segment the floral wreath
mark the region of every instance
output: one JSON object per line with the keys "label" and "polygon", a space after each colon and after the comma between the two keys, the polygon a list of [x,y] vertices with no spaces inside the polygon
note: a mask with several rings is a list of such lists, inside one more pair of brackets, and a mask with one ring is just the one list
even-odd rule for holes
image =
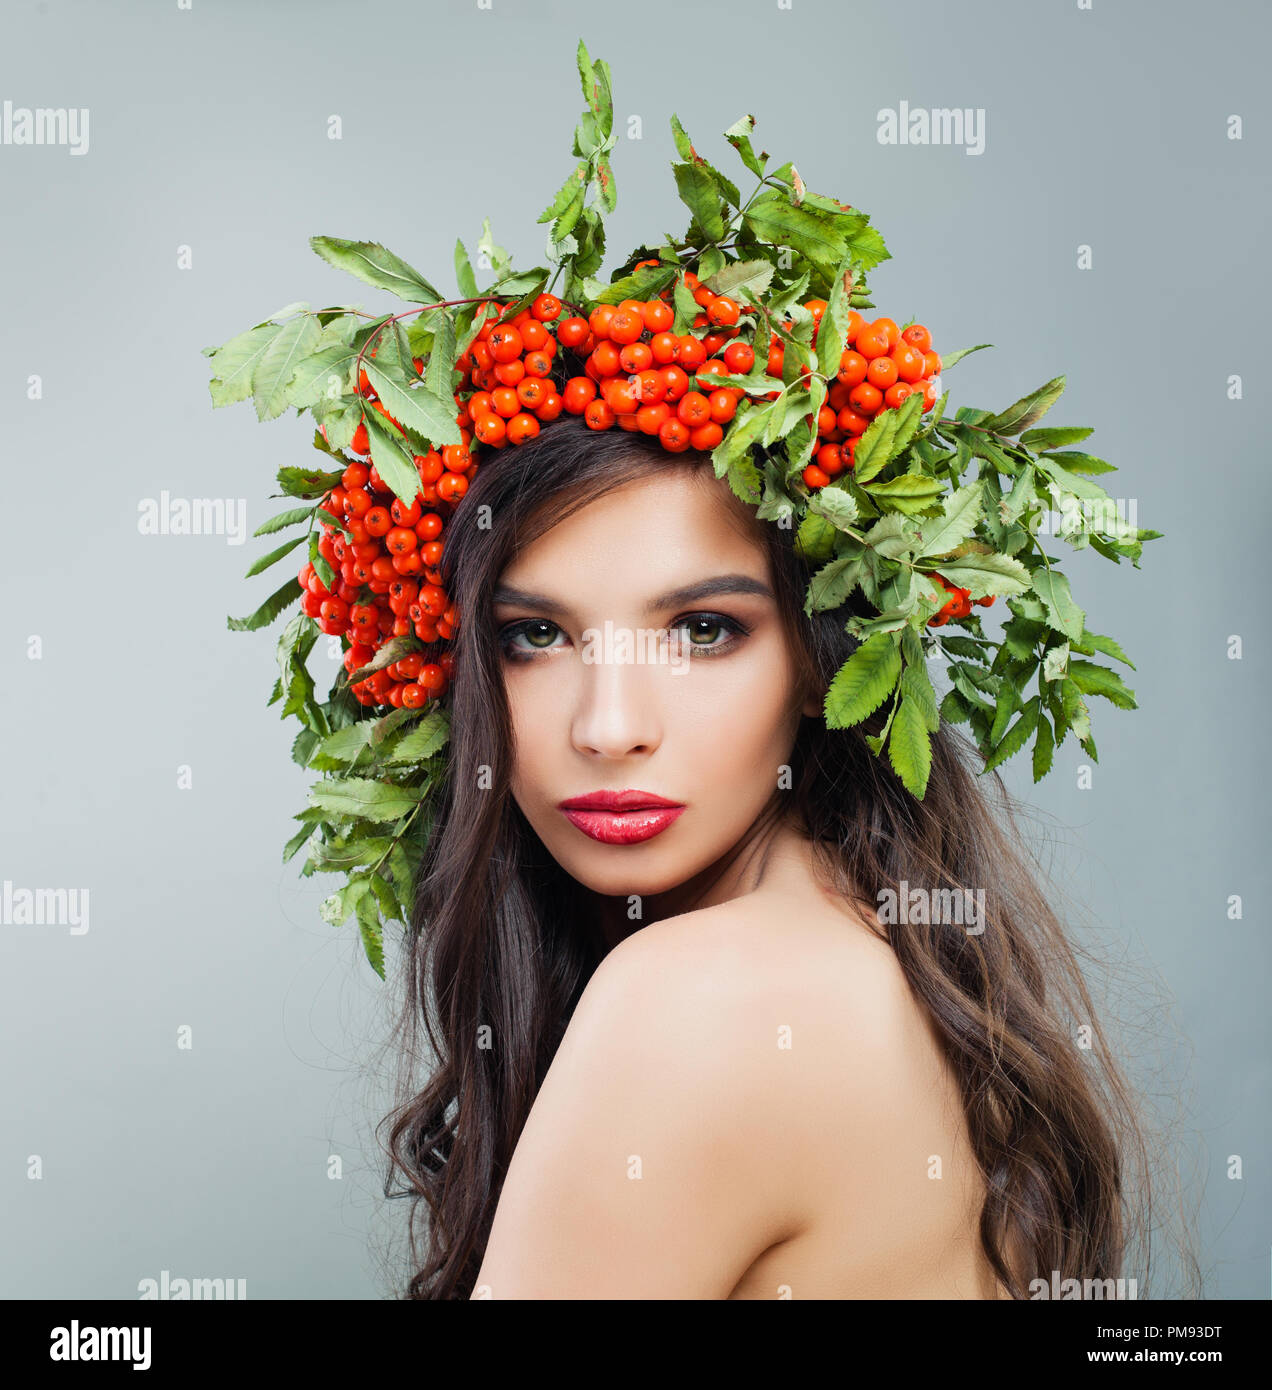
{"label": "floral wreath", "polygon": [[[250,566],[252,577],[304,545],[304,567],[230,630],[258,630],[301,601],[277,642],[279,672],[269,702],[300,722],[292,759],[319,774],[283,862],[308,849],[302,873],[338,872],[346,882],[322,904],[322,917],[336,925],[355,915],[370,964],[384,978],[383,924],[411,921],[414,879],[431,831],[434,794],[444,777],[457,612],[439,572],[447,524],[484,461],[574,413],[593,429],[621,428],[656,435],[665,449],[708,452],[716,474],[763,519],[795,529],[795,547],[812,567],[805,614],[840,608],[859,588],[874,613],[845,620],[858,645],[830,682],[823,708],[828,728],[850,728],[889,704],[882,731],[866,738],[915,798],[924,797],[939,721],[967,725],[989,772],[1031,742],[1034,781],[1041,780],[1069,732],[1096,761],[1086,696],[1135,709],[1134,694],[1100,654],[1135,668],[1116,641],[1092,632],[1033,522],[1058,510],[1056,538],[1138,568],[1142,542],[1162,534],[1130,526],[1094,478],[1114,466],[1073,447],[1092,433],[1086,427],[1036,427],[1065,386],[1060,376],[997,413],[965,406],[947,418],[941,374],[978,347],[938,354],[924,325],[861,315],[872,307],[864,277],[891,254],[863,212],[808,190],[793,163],[768,170],[769,155],[753,151],[749,114],[723,133],[758,184],[750,197],[697,152],[673,114],[675,187],[692,214],[686,236],[639,249],[604,283],[605,216],[615,208],[610,68],[578,42],[577,59],[586,105],[574,135],[576,166],[537,221],[550,222],[545,267],[516,271],[484,220],[478,259],[495,277],[482,291],[461,240],[453,258],[461,297],[450,299],[381,244],[318,236],[309,243],[324,260],[420,308],[376,317],[357,307],[292,304],[203,355],[211,359],[214,407],[252,398],[260,421],[310,411],[324,468],[281,467],[276,478],[284,496],[304,502],[266,520],[254,535],[304,528]],[[340,640],[344,667],[322,701],[305,661],[321,633]],[[996,638],[972,610],[1001,598],[1011,614]],[[939,703],[925,662],[932,653],[948,658],[951,687]],[[566,351],[585,367],[567,376]]]}

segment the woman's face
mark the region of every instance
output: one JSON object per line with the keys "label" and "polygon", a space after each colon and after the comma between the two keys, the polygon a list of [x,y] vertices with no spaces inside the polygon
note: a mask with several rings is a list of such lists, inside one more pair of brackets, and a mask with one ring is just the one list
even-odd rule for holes
{"label": "woman's face", "polygon": [[[801,714],[821,714],[818,695],[801,698],[761,544],[749,534],[753,516],[705,467],[653,472],[582,507],[525,548],[501,573],[493,608],[514,734],[513,798],[554,859],[581,884],[603,895],[656,894],[683,883],[732,849],[768,801],[790,756]],[[632,791],[675,804],[660,811],[562,808],[562,803],[597,793]]]}

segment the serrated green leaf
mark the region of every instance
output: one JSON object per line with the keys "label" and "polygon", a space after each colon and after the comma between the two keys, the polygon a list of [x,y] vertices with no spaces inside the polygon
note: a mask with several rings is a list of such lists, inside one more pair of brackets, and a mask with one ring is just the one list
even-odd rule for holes
{"label": "serrated green leaf", "polygon": [[1069,677],[1084,694],[1098,695],[1125,709],[1137,708],[1133,691],[1128,688],[1116,672],[1097,663],[1072,659],[1069,664]]}
{"label": "serrated green leaf", "polygon": [[214,408],[244,400],[252,395],[252,382],[257,367],[266,350],[282,330],[282,325],[266,323],[235,336],[217,348],[205,350],[213,365],[214,375],[209,385]]}
{"label": "serrated green leaf", "polygon": [[889,757],[894,769],[904,785],[919,800],[923,799],[931,768],[931,745],[929,731],[922,711],[914,699],[907,695],[901,699],[893,718],[888,745]]}
{"label": "serrated green leaf", "polygon": [[305,540],[306,536],[302,535],[293,538],[257,559],[245,573],[245,577],[252,577],[270,566],[293,550]]}
{"label": "serrated green leaf", "polygon": [[419,801],[419,789],[404,787],[364,778],[329,779],[310,788],[310,798],[313,803],[332,813],[379,822],[393,821],[410,812]]}
{"label": "serrated green leaf", "polygon": [[1033,779],[1036,784],[1051,770],[1054,748],[1054,742],[1051,725],[1044,712],[1040,712],[1037,724],[1037,733],[1033,749],[1032,760]]}
{"label": "serrated green leaf", "polygon": [[255,630],[269,624],[290,604],[301,596],[302,588],[297,579],[293,576],[265,600],[263,604],[248,617],[239,619],[227,617],[227,628],[232,631]]}
{"label": "serrated green leaf", "polygon": [[422,304],[438,303],[444,298],[429,282],[405,262],[378,243],[323,236],[312,236],[309,243],[316,253],[334,267],[344,270],[376,288],[387,290],[405,300]]}
{"label": "serrated green leaf", "polygon": [[382,936],[382,929],[378,911],[378,906],[374,893],[368,893],[360,897],[354,905],[354,909],[367,959],[381,980],[385,980],[385,969]]}
{"label": "serrated green leaf", "polygon": [[421,490],[421,481],[412,459],[404,447],[380,425],[369,411],[364,417],[372,461],[386,484],[407,505],[412,504]]}
{"label": "serrated green leaf", "polygon": [[357,357],[357,348],[352,344],[338,344],[318,350],[298,364],[286,389],[286,398],[289,405],[302,408],[311,406],[321,398],[332,400],[351,393],[353,364]]}
{"label": "serrated green leaf", "polygon": [[830,521],[837,529],[844,530],[851,526],[858,516],[858,511],[854,498],[843,488],[832,484],[814,491],[809,503],[809,511]]}
{"label": "serrated green leaf", "polygon": [[447,711],[439,708],[428,713],[417,727],[412,729],[397,742],[385,761],[394,765],[424,762],[446,745],[450,735],[450,718]]}
{"label": "serrated green leaf", "polygon": [[972,599],[995,595],[1017,595],[1025,592],[1030,587],[1031,573],[1018,561],[1012,557],[994,553],[986,554],[970,553],[942,563],[940,572],[953,583],[968,590]]}
{"label": "serrated green leaf", "polygon": [[894,690],[901,670],[901,659],[898,640],[893,633],[879,632],[867,638],[837,671],[828,688],[824,703],[825,720],[828,728],[843,728],[856,724],[869,717]]}
{"label": "serrated green leaf", "polygon": [[1079,442],[1092,434],[1093,430],[1089,427],[1051,427],[1047,428],[1026,430],[1020,437],[1021,445],[1036,452],[1059,447],[1067,444]]}
{"label": "serrated green leaf", "polygon": [[758,177],[763,177],[763,164],[768,161],[766,154],[762,162],[755,154],[749,137],[754,129],[754,117],[746,114],[724,132],[724,137],[737,151],[746,167]]}
{"label": "serrated green leaf", "polygon": [[1084,613],[1072,599],[1068,579],[1058,571],[1047,569],[1037,569],[1032,574],[1032,586],[1046,609],[1046,620],[1051,627],[1062,632],[1073,641],[1081,641],[1084,625]]}
{"label": "serrated green leaf", "polygon": [[[934,689],[921,655],[917,662],[907,664],[901,676],[901,688],[903,699],[913,702],[929,732],[935,733],[939,726],[938,708]],[[906,629],[907,633],[913,633],[913,629]]]}
{"label": "serrated green leaf", "polygon": [[981,514],[982,502],[981,484],[977,482],[954,491],[945,502],[941,517],[920,520],[916,525],[921,545],[920,554],[925,557],[934,557],[948,553],[973,534]]}
{"label": "serrated green leaf", "polygon": [[881,410],[859,438],[854,453],[854,480],[863,486],[876,476],[880,470],[906,447],[915,431],[921,418],[922,395],[914,392],[899,408]]}
{"label": "serrated green leaf", "polygon": [[284,493],[290,496],[313,499],[323,497],[341,482],[342,471],[326,471],[288,467],[283,467],[278,470],[277,480]]}
{"label": "serrated green leaf", "polygon": [[312,507],[301,507],[286,510],[268,519],[255,529],[253,536],[260,536],[276,532],[292,525],[308,522],[316,509]]}
{"label": "serrated green leaf", "polygon": [[1071,643],[1074,650],[1086,655],[1090,655],[1096,652],[1118,659],[1134,670],[1136,667],[1117,642],[1110,637],[1090,632],[1084,628],[1080,642]]}
{"label": "serrated green leaf", "polygon": [[1040,701],[1037,695],[1025,703],[1018,718],[1006,732],[994,748],[985,765],[985,771],[989,772],[1023,748],[1036,727],[1040,709]]}
{"label": "serrated green leaf", "polygon": [[256,363],[252,376],[252,393],[258,419],[264,421],[280,416],[289,405],[288,386],[300,363],[311,354],[321,333],[321,328],[313,316],[307,314],[288,321],[268,343]]}
{"label": "serrated green leaf", "polygon": [[690,209],[695,222],[710,241],[718,241],[723,238],[725,229],[724,208],[716,183],[704,167],[691,163],[676,163],[672,167],[680,200]]}
{"label": "serrated green leaf", "polygon": [[1015,402],[1005,410],[983,422],[984,428],[995,433],[1013,435],[1034,425],[1060,397],[1064,389],[1066,378],[1062,375],[1051,380],[1033,392]]}

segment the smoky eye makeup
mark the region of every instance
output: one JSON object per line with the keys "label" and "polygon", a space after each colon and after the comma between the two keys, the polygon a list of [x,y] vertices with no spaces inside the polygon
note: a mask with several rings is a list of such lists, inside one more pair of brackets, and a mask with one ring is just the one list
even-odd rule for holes
{"label": "smoky eye makeup", "polygon": [[[696,657],[711,657],[723,655],[735,649],[751,633],[751,627],[737,619],[718,612],[700,610],[681,615],[666,625],[670,632],[684,632],[681,648]],[[541,618],[527,618],[513,621],[500,629],[497,638],[501,651],[506,658],[513,661],[530,661],[547,652],[566,649],[557,639],[566,636],[560,626],[550,620]]]}

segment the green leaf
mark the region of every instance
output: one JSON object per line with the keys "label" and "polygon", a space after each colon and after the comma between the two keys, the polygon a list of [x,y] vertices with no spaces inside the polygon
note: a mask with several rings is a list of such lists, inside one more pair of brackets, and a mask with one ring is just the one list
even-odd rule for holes
{"label": "green leaf", "polygon": [[762,178],[768,156],[764,155],[762,160],[755,155],[749,138],[754,128],[754,118],[750,115],[745,115],[724,132],[724,137],[738,152],[743,162],[750,171]]}
{"label": "green leaf", "polygon": [[312,249],[330,264],[349,273],[377,288],[386,290],[405,300],[423,304],[438,303],[444,298],[429,282],[405,262],[378,243],[314,235],[309,242]]}
{"label": "green leaf", "polygon": [[1005,410],[983,422],[983,427],[993,432],[1008,435],[1013,435],[1034,425],[1060,396],[1064,390],[1065,376],[1058,376],[1035,391],[1015,402]]}
{"label": "green leaf", "polygon": [[[939,718],[935,692],[921,656],[918,662],[906,665],[901,677],[901,689],[904,702],[912,702],[929,732],[935,733],[939,727]],[[914,629],[907,629],[910,634]]]}
{"label": "green leaf", "polygon": [[257,559],[246,572],[245,577],[251,577],[261,572],[294,549],[307,538],[303,535],[295,537]]}
{"label": "green leaf", "polygon": [[370,894],[365,894],[356,901],[354,908],[367,959],[379,977],[385,980],[385,970],[381,926],[375,897]]}
{"label": "green leaf", "polygon": [[281,327],[262,352],[252,375],[252,392],[258,419],[264,421],[281,415],[289,404],[288,389],[291,380],[302,360],[309,356],[321,334],[321,328],[314,316],[306,314],[289,321]]}
{"label": "green leaf", "polygon": [[362,719],[352,725],[339,729],[321,741],[318,750],[320,756],[341,762],[352,763],[367,748],[373,723],[371,719]]}
{"label": "green leaf", "polygon": [[411,653],[423,649],[423,643],[411,633],[392,639],[382,645],[367,664],[350,673],[350,684],[359,684],[362,680]]}
{"label": "green leaf", "polygon": [[838,670],[831,682],[825,698],[824,711],[827,728],[849,727],[864,720],[875,711],[895,688],[901,669],[901,659],[897,637],[893,633],[881,632],[866,639]]}
{"label": "green leaf", "polygon": [[1019,751],[1025,744],[1037,725],[1040,709],[1040,701],[1038,696],[1034,696],[1023,706],[1016,722],[1008,729],[987,760],[984,771],[988,772],[995,768]]}
{"label": "green leaf", "polygon": [[1071,643],[1074,650],[1086,655],[1090,655],[1096,652],[1118,659],[1128,665],[1133,670],[1137,668],[1114,639],[1088,631],[1084,628],[1080,642]]}
{"label": "green leaf", "polygon": [[1091,427],[1052,427],[1048,428],[1026,430],[1020,437],[1021,445],[1036,452],[1059,447],[1066,444],[1079,442],[1094,433]]}
{"label": "green leaf", "polygon": [[341,482],[342,470],[327,472],[319,470],[284,467],[278,471],[277,480],[284,493],[290,496],[313,499],[323,497]]}
{"label": "green leaf", "polygon": [[1050,453],[1051,459],[1057,461],[1071,473],[1093,475],[1116,471],[1116,467],[1099,458],[1080,452],[1060,451]]}
{"label": "green leaf", "polygon": [[421,490],[420,477],[406,448],[378,424],[372,412],[368,412],[364,417],[373,463],[394,494],[409,507]]}
{"label": "green leaf", "polygon": [[[426,383],[422,388],[409,389],[401,379],[414,370],[404,355],[399,325],[393,323],[378,339],[376,358],[364,357],[363,366],[378,396],[391,417],[424,437],[437,447],[461,442],[455,404],[450,394],[440,395]],[[379,413],[367,411],[363,415],[364,423]],[[431,372],[430,381],[435,380],[439,373]],[[445,384],[449,389],[450,381],[448,371]],[[413,464],[407,459],[407,466],[414,472]],[[415,481],[415,491],[419,490],[418,476]],[[391,438],[382,425],[385,438]],[[380,469],[387,482],[389,477]]]}
{"label": "green leaf", "polygon": [[1046,455],[1040,455],[1036,460],[1036,466],[1039,472],[1053,481],[1062,492],[1071,494],[1081,499],[1111,503],[1108,493],[1098,484],[1065,469],[1052,458]]}
{"label": "green leaf", "polygon": [[860,437],[854,452],[853,478],[860,486],[876,476],[883,467],[903,450],[913,436],[921,417],[922,393],[914,393],[898,408],[890,408],[880,411]]}
{"label": "green leaf", "polygon": [[863,552],[844,554],[830,561],[812,576],[806,593],[805,608],[806,613],[829,610],[841,606],[856,588],[867,571],[867,564]]}
{"label": "green leaf", "polygon": [[352,393],[352,368],[357,356],[357,348],[351,344],[338,344],[318,350],[298,364],[287,387],[286,397],[289,406],[310,407],[320,399],[333,400]]}
{"label": "green leaf", "polygon": [[1054,743],[1051,725],[1044,712],[1040,711],[1037,727],[1037,735],[1034,745],[1032,757],[1033,769],[1033,779],[1035,783],[1041,781],[1051,769],[1053,759]]}
{"label": "green leaf", "polygon": [[1073,641],[1080,641],[1084,628],[1084,613],[1072,599],[1068,579],[1058,571],[1046,569],[1037,569],[1032,574],[1032,586],[1042,601],[1046,610],[1048,625],[1063,633]]}
{"label": "green leaf", "polygon": [[978,482],[954,491],[946,500],[941,517],[920,520],[917,527],[921,546],[920,554],[926,558],[946,554],[972,535],[981,514],[982,504],[981,486]]}
{"label": "green leaf", "polygon": [[426,761],[447,743],[450,733],[450,721],[448,712],[443,709],[436,709],[425,716],[418,726],[404,735],[394,747],[386,760],[389,764],[417,763]]}
{"label": "green leaf", "polygon": [[894,769],[904,785],[918,799],[923,799],[931,768],[931,746],[928,726],[917,702],[908,696],[903,696],[894,714],[888,745],[889,756]]}
{"label": "green leaf", "polygon": [[214,408],[241,401],[252,395],[252,382],[257,367],[266,350],[283,328],[280,324],[265,323],[231,339],[218,348],[204,350],[213,363],[214,375],[209,385]]}
{"label": "green leaf", "polygon": [[882,516],[865,534],[865,541],[878,555],[891,559],[913,555],[919,544],[919,530],[915,522],[899,513],[893,512]]}
{"label": "green leaf", "polygon": [[316,509],[310,507],[301,507],[286,510],[266,520],[253,532],[253,536],[259,536],[275,532],[292,525],[308,522]]}
{"label": "green leaf", "polygon": [[967,723],[971,713],[971,707],[957,689],[949,689],[943,698],[939,710],[939,716],[942,721],[952,724]]}
{"label": "green leaf", "polygon": [[679,272],[674,266],[648,266],[636,271],[600,289],[594,297],[596,304],[617,304],[628,298],[649,300],[659,295],[662,290],[673,282]]}
{"label": "green leaf", "polygon": [[[552,200],[537,219],[537,223],[543,223],[560,217],[576,201],[580,212],[583,205],[588,173],[588,161],[582,160],[567,178]],[[554,239],[561,240],[561,234],[554,227]],[[577,212],[574,220],[577,221]]]}
{"label": "green leaf", "polygon": [[420,790],[362,778],[329,779],[317,784],[309,790],[312,803],[332,813],[379,822],[393,821],[410,812],[419,800]]}
{"label": "green leaf", "polygon": [[957,586],[967,588],[973,599],[994,595],[1015,595],[1023,593],[1030,587],[1031,575],[1020,562],[1012,557],[995,553],[985,554],[970,553],[941,563],[941,573]]}
{"label": "green leaf", "polygon": [[809,503],[809,512],[827,519],[837,528],[841,530],[847,529],[858,518],[858,510],[852,495],[843,488],[832,484],[814,492]]}
{"label": "green leaf", "polygon": [[992,348],[993,344],[981,344],[969,348],[954,350],[948,353],[941,353],[942,374],[962,358],[976,351]]}
{"label": "green leaf", "polygon": [[460,297],[475,298],[479,292],[469,256],[461,239],[457,239],[454,252],[454,266]]}
{"label": "green leaf", "polygon": [[885,499],[899,510],[911,513],[928,509],[944,491],[942,481],[917,472],[917,474],[901,474],[882,483],[870,483],[865,485],[867,491],[874,500]]}
{"label": "green leaf", "polygon": [[304,825],[288,841],[283,850],[282,857],[282,863],[289,862],[306,843],[313,833],[312,825]]}
{"label": "green leaf", "polygon": [[682,202],[689,208],[695,221],[707,239],[714,242],[722,239],[725,231],[724,208],[716,183],[701,165],[690,163],[675,163],[673,169],[677,190]]}
{"label": "green leaf", "polygon": [[742,288],[748,288],[757,296],[763,296],[770,286],[774,272],[774,266],[770,261],[759,259],[749,259],[730,263],[700,282],[717,294],[737,298]]}
{"label": "green leaf", "polygon": [[744,227],[755,238],[773,245],[790,247],[828,278],[847,253],[848,248],[844,233],[835,226],[832,218],[793,206],[788,195],[775,190],[760,196],[750,204],[743,216]]}
{"label": "green leaf", "polygon": [[1125,709],[1138,708],[1133,693],[1125,684],[1116,672],[1097,663],[1072,659],[1069,664],[1069,676],[1084,694],[1098,695]]}
{"label": "green leaf", "polygon": [[232,631],[254,630],[269,624],[290,604],[302,595],[302,587],[294,575],[277,590],[253,613],[248,617],[239,619],[227,617],[227,628]]}

